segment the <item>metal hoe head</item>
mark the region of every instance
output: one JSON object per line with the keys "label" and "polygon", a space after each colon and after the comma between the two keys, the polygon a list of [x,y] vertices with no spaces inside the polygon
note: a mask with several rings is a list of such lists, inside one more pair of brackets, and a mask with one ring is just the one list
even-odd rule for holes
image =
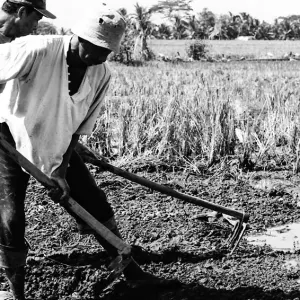
{"label": "metal hoe head", "polygon": [[243,236],[248,225],[247,223],[249,219],[249,215],[244,213],[242,219],[236,222],[232,231],[232,233],[230,237],[228,239],[226,243],[226,244],[231,251],[230,254],[231,254],[235,251],[239,244],[239,243]]}
{"label": "metal hoe head", "polygon": [[119,255],[112,261],[108,267],[108,268],[111,272],[110,277],[114,277],[115,278],[121,275],[126,267],[132,262],[132,257],[130,256],[126,258],[121,255]]}
{"label": "metal hoe head", "polygon": [[110,269],[110,273],[108,276],[104,281],[101,288],[103,292],[109,288],[114,282],[117,278],[121,276],[124,270],[132,261],[133,260],[131,256],[127,257],[125,257],[121,255],[119,255],[112,261],[108,267],[109,271]]}

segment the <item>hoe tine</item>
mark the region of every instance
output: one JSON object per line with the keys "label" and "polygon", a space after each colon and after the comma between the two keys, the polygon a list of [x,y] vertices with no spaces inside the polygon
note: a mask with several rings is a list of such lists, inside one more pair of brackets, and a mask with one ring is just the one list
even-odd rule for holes
{"label": "hoe tine", "polygon": [[125,258],[120,255],[119,255],[112,261],[108,267],[109,270],[111,270],[111,272],[109,276],[108,275],[108,279],[113,279],[113,280],[122,274],[125,268],[132,262],[132,258],[131,257]]}
{"label": "hoe tine", "polygon": [[242,238],[244,234],[246,229],[247,229],[247,223],[241,223],[241,226],[238,227],[239,230],[237,231],[235,235],[235,239],[232,240],[230,246],[231,250],[230,254],[234,254],[233,253],[236,249],[238,247],[239,243]]}
{"label": "hoe tine", "polygon": [[105,280],[101,288],[102,290],[102,292],[109,288],[114,282],[117,278],[121,276],[125,268],[132,262],[132,258],[130,257],[126,258],[120,255],[119,255],[112,261],[108,267],[108,268],[111,272]]}
{"label": "hoe tine", "polygon": [[225,245],[230,246],[235,238],[238,231],[238,229],[240,226],[240,221],[237,221],[234,225],[234,229],[233,227],[231,235],[228,238],[225,244]]}
{"label": "hoe tine", "polygon": [[249,218],[249,215],[245,214],[244,214],[242,219],[235,223],[231,236],[228,239],[226,243],[227,245],[231,250],[231,254],[234,252],[243,236],[247,227],[247,222]]}

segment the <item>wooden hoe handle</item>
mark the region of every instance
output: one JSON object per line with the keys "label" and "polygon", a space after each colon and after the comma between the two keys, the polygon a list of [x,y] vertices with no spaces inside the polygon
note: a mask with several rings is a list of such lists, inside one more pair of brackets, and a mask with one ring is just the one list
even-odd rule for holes
{"label": "wooden hoe handle", "polygon": [[178,199],[216,211],[236,218],[244,222],[248,222],[249,218],[249,215],[242,212],[238,211],[216,204],[200,199],[196,197],[184,194],[176,191],[166,186],[161,185],[138,176],[111,165],[100,159],[96,159],[89,162],[93,164],[102,168],[103,169],[120,176],[129,180],[137,183],[149,188]]}
{"label": "wooden hoe handle", "polygon": [[[73,199],[69,196],[68,202],[67,200],[65,206],[78,216],[83,220],[103,238],[113,246],[120,251],[120,254],[127,256],[129,256],[131,252],[131,247],[113,233],[95,218],[81,206]],[[54,188],[58,186],[46,175],[41,171],[6,141],[5,137],[0,133],[0,144],[7,154],[17,163],[38,181],[47,188]]]}

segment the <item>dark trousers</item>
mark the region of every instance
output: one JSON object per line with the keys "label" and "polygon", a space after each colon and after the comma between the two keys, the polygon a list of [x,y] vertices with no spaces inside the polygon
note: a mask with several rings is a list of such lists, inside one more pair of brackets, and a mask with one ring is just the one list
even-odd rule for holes
{"label": "dark trousers", "polygon": [[[2,151],[0,146],[0,267],[17,267],[25,264],[27,253],[27,246],[24,241],[25,225],[24,203],[29,176],[25,171],[6,154]],[[104,192],[98,188],[97,184],[78,154],[74,151],[72,154],[67,172],[66,179],[70,187],[70,196],[82,206],[98,220],[104,223],[108,221],[113,216],[113,212]],[[0,123],[0,131],[6,138],[9,143],[15,147],[15,143],[6,123]]]}

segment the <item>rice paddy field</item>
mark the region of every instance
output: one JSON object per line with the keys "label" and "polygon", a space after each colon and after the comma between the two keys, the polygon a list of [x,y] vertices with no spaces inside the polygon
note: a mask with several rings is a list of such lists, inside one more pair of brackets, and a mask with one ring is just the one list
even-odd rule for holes
{"label": "rice paddy field", "polygon": [[[233,56],[246,57],[256,59],[267,57],[267,54],[270,53],[274,55],[274,57],[282,57],[286,53],[300,53],[300,41],[282,41],[274,40],[276,41],[252,40],[248,41],[228,40],[207,40],[203,42],[207,45],[208,49],[211,56],[219,56],[223,55],[228,56]],[[189,40],[149,40],[149,44],[152,49],[157,53],[161,53],[171,57],[177,55],[178,51],[183,58],[186,54],[186,48],[189,44],[194,42]]]}
{"label": "rice paddy field", "polygon": [[[250,217],[245,234],[234,254],[225,245],[235,221],[227,215],[157,192],[92,165],[87,165],[98,185],[105,193],[114,210],[121,234],[125,241],[133,247],[132,255],[144,270],[162,278],[179,280],[180,284],[167,290],[157,286],[132,284],[122,276],[106,286],[109,273],[106,267],[110,261],[107,254],[91,235],[80,235],[73,218],[61,207],[48,198],[45,189],[32,180],[28,190],[25,206],[27,219],[26,236],[31,246],[26,265],[26,299],[69,300],[73,299],[90,300],[102,299],[111,300],[131,299],[166,300],[300,300],[300,246],[298,232],[293,233],[290,246],[287,239],[276,248],[267,243],[255,244],[249,241],[277,226],[284,226],[276,232],[289,233],[289,224],[300,224],[300,61],[245,61],[223,62],[172,62],[152,61],[139,66],[129,66],[111,63],[112,81],[93,134],[82,141],[117,167],[182,193],[245,213]],[[300,42],[260,41],[256,42],[210,41],[211,53],[259,58],[270,52],[277,58],[288,52],[300,52]],[[154,52],[172,55],[178,51],[183,55],[184,41],[151,41]],[[1,271],[0,284],[2,290],[10,289]]]}
{"label": "rice paddy field", "polygon": [[[237,158],[242,166],[263,167],[287,164],[291,167],[298,169],[299,143],[300,132],[299,123],[299,101],[300,61],[257,62],[245,61],[239,62],[219,63],[199,62],[173,63],[154,61],[138,67],[112,64],[113,77],[110,90],[104,106],[104,113],[99,119],[98,125],[93,136],[88,139],[90,147],[101,149],[103,154],[113,157],[136,159],[151,157],[157,160],[166,160],[182,164],[197,171],[197,166],[208,166],[228,158]],[[277,54],[284,49],[280,46],[272,51]]]}

